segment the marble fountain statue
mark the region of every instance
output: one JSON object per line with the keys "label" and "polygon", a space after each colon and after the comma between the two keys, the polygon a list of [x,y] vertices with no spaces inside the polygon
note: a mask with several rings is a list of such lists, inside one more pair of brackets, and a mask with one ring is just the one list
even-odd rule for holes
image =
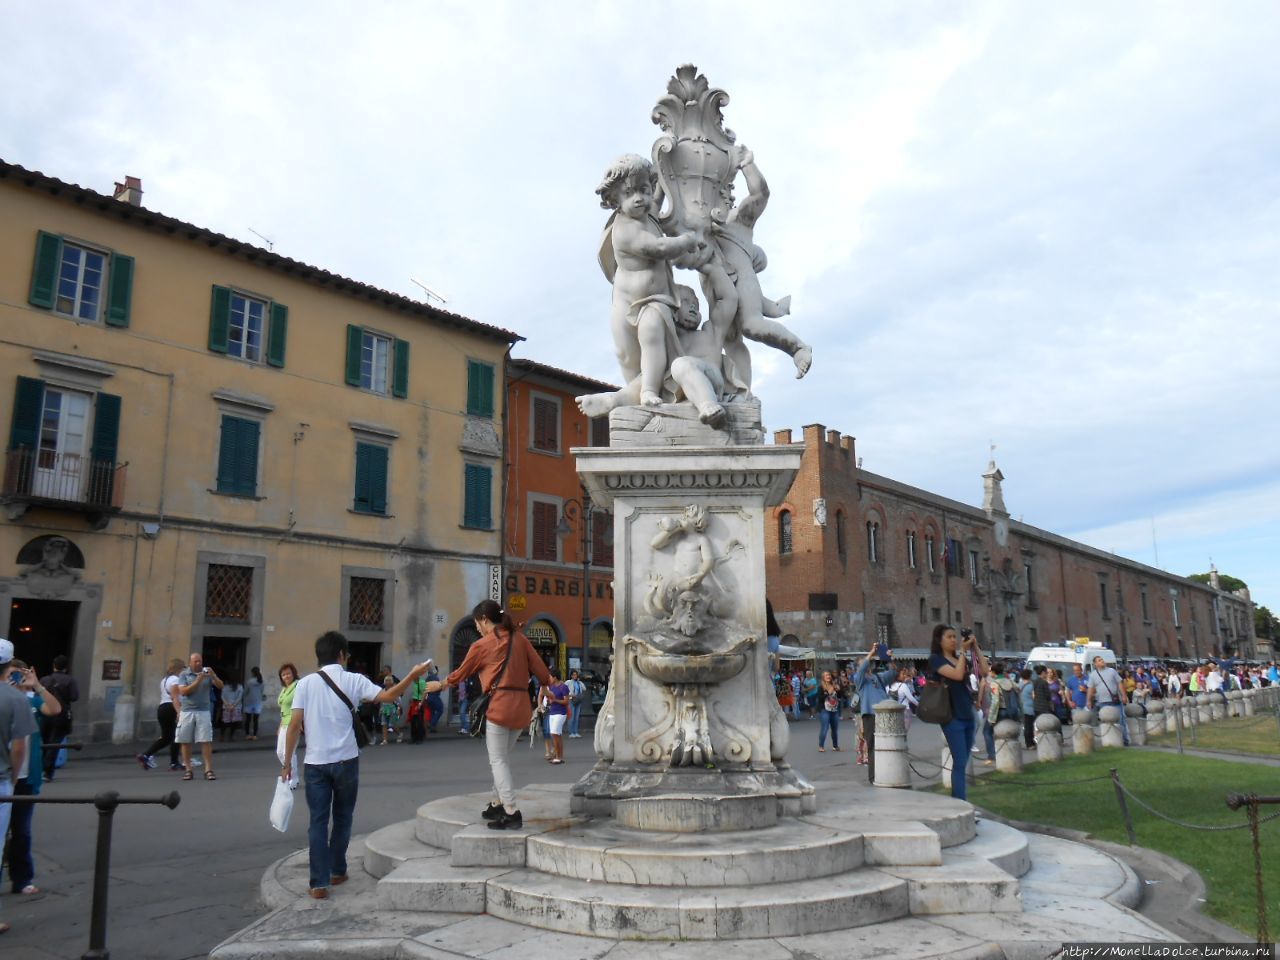
{"label": "marble fountain statue", "polygon": [[[273,912],[213,950],[217,960],[310,957],[596,957],[694,960],[712,939],[739,960],[882,956],[957,957],[1047,956],[1063,940],[1171,939],[1168,933],[1128,909],[1138,897],[1137,878],[1117,859],[1080,844],[1032,835],[976,816],[970,804],[929,792],[868,786],[840,767],[828,782],[808,783],[787,762],[791,731],[773,693],[765,635],[764,529],[768,510],[782,501],[801,463],[799,448],[765,445],[760,401],[752,394],[750,340],[787,352],[802,378],[813,363],[812,349],[783,322],[791,299],[766,297],[759,279],[768,259],[753,235],[770,193],[753,155],[722,122],[728,95],[687,64],[677,69],[651,113],[661,132],[647,158],[626,153],[609,166],[596,192],[608,212],[598,263],[612,287],[610,327],[623,389],[577,398],[583,413],[610,418],[610,446],[573,450],[582,484],[614,515],[615,643],[611,683],[594,732],[595,765],[575,784],[532,784],[518,791],[523,829],[488,831],[479,815],[489,795],[454,796],[424,803],[414,820],[383,827],[352,846],[350,881],[326,902],[307,899],[307,850],[273,863],[261,882],[262,898]],[[896,704],[886,712],[884,742],[906,742]]]}

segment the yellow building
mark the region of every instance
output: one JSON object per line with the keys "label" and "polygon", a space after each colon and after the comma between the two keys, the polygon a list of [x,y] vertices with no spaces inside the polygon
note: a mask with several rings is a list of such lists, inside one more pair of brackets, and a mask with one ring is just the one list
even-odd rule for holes
{"label": "yellow building", "polygon": [[[0,525],[0,631],[44,674],[57,654],[67,654],[82,694],[74,714],[77,736],[121,738],[150,727],[167,661],[198,650],[225,678],[261,666],[270,701],[281,662],[312,670],[314,637],[336,627],[354,642],[352,658],[371,674],[388,664],[399,674],[427,655],[447,666],[450,638],[476,602],[500,591],[502,384],[506,352],[519,336],[319,269],[144,209],[139,182],[129,177],[111,197],[0,161],[0,423],[8,425]],[[274,726],[274,710],[267,706],[263,731]]]}

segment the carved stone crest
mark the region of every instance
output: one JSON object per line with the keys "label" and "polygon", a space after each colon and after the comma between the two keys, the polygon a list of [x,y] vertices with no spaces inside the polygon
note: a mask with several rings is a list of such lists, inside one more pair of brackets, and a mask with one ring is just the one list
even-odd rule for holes
{"label": "carved stone crest", "polygon": [[81,582],[80,572],[67,565],[67,556],[71,545],[67,539],[59,536],[51,536],[43,543],[41,562],[30,566],[18,576],[33,597],[44,599],[56,599],[64,596]]}

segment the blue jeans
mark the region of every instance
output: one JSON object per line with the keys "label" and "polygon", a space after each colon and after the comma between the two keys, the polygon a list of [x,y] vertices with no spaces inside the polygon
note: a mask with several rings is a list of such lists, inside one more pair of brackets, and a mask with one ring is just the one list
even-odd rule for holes
{"label": "blue jeans", "polygon": [[[32,820],[35,808],[35,804],[5,804],[11,808],[11,830],[8,848],[8,859],[12,892],[17,893],[34,881],[34,864],[31,852],[32,846]],[[26,778],[22,778],[14,785],[13,796],[31,796],[32,792],[29,782]]]}
{"label": "blue jeans", "polygon": [[459,701],[459,728],[461,733],[469,734],[469,715],[468,717],[469,701],[464,698]]}
{"label": "blue jeans", "polygon": [[305,764],[305,793],[310,815],[309,837],[310,855],[310,887],[315,888],[328,888],[332,877],[347,874],[347,854],[358,791],[359,773],[358,757],[349,760],[328,764]]}
{"label": "blue jeans", "polygon": [[579,727],[583,706],[585,703],[585,699],[580,702],[572,704],[570,715],[567,721],[566,729],[565,733],[570,736],[579,737]]}
{"label": "blue jeans", "polygon": [[942,732],[952,755],[951,790],[952,797],[966,800],[966,769],[975,739],[975,727],[973,718],[954,718],[942,726]]}
{"label": "blue jeans", "polygon": [[994,761],[995,756],[994,724],[991,720],[983,723],[983,729],[984,741],[987,752],[987,759]]}
{"label": "blue jeans", "polygon": [[819,712],[820,724],[819,747],[824,748],[828,730],[830,730],[831,739],[833,748],[838,749],[838,730],[840,718],[839,710],[831,711],[824,709]]}

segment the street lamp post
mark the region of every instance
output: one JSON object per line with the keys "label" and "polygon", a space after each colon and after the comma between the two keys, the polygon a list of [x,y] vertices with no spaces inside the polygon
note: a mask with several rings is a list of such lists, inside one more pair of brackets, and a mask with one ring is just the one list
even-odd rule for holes
{"label": "street lamp post", "polygon": [[555,529],[558,536],[563,537],[571,533],[573,523],[578,523],[581,537],[582,577],[582,607],[580,673],[586,670],[588,657],[590,622],[590,570],[592,562],[592,530],[593,502],[584,486],[581,490],[581,499],[570,498],[564,502],[561,517]]}

